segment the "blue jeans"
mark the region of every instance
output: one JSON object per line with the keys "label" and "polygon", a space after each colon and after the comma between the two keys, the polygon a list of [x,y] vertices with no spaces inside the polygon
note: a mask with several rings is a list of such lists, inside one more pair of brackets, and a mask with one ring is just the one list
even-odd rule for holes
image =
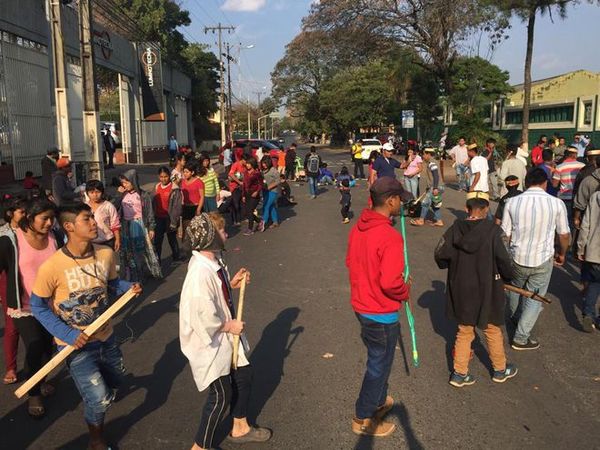
{"label": "blue jeans", "polygon": [[332,184],[334,183],[332,178],[330,176],[326,175],[324,177],[323,175],[319,181],[319,183],[324,184]]}
{"label": "blue jeans", "polygon": [[309,190],[311,196],[316,196],[317,192],[317,177],[308,176]]}
{"label": "blue jeans", "polygon": [[125,372],[122,355],[113,335],[105,342],[96,341],[89,343],[83,348],[72,353],[67,359],[67,366],[79,392],[84,402],[84,417],[88,424],[97,426],[103,424],[105,414],[114,399],[118,387]]}
{"label": "blue jeans", "polygon": [[[523,298],[517,293],[507,291],[511,316],[513,318],[518,318],[518,325],[513,339],[515,343],[522,344],[526,344],[530,336],[532,330],[543,308],[542,303],[525,297]],[[552,258],[539,266],[535,267],[523,267],[514,262],[514,276],[512,282],[513,285],[527,290],[536,292],[543,296],[546,294],[550,281],[553,268],[553,261]]]}
{"label": "blue jeans", "polygon": [[416,175],[412,177],[404,177],[404,187],[416,198],[418,197],[419,179],[417,175]]}
{"label": "blue jeans", "polygon": [[459,188],[460,189],[468,190],[468,184],[467,177],[468,167],[463,164],[456,163],[455,170],[456,170],[457,180]]}
{"label": "blue jeans", "polygon": [[278,224],[279,222],[277,207],[277,200],[279,196],[278,192],[275,190],[268,191],[264,189],[263,194],[263,203],[264,201],[263,210],[263,220],[265,227],[268,222],[270,218],[273,224]]}
{"label": "blue jeans", "polygon": [[589,283],[584,296],[583,301],[583,315],[588,316],[595,320],[597,319],[596,312],[596,308],[597,302],[600,297],[600,282],[593,282]]}
{"label": "blue jeans", "polygon": [[[430,209],[432,211],[433,215],[435,221],[441,221],[442,219],[441,212],[441,208],[435,208],[432,206],[433,202],[433,195],[431,189],[424,198],[421,203],[421,219],[425,219]],[[438,189],[439,193],[442,194],[444,190],[441,186]]]}
{"label": "blue jeans", "polygon": [[367,359],[366,370],[359,395],[356,404],[356,417],[360,419],[371,418],[379,406],[385,403],[388,387],[388,381],[390,374],[400,330],[400,323],[387,324],[379,323],[368,319],[356,313],[361,326],[361,338],[367,349]]}

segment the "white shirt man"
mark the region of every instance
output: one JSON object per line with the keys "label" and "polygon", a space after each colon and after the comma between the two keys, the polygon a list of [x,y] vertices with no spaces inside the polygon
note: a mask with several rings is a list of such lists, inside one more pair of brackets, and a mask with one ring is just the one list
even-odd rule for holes
{"label": "white shirt man", "polygon": [[469,184],[469,191],[476,191],[487,192],[489,191],[488,176],[488,162],[486,158],[479,155],[476,144],[471,144],[468,149],[468,155],[471,159],[470,164],[470,172],[471,174]]}

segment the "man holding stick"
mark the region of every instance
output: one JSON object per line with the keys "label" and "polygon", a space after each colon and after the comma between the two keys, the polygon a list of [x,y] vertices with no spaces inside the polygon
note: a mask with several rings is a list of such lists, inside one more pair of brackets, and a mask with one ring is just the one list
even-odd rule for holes
{"label": "man holding stick", "polygon": [[[518,196],[509,199],[506,204],[502,220],[502,229],[509,239],[509,247],[514,263],[514,275],[512,284],[517,287],[526,289],[544,296],[548,289],[554,264],[563,266],[570,241],[570,232],[565,204],[559,199],[546,193],[548,179],[544,170],[538,167],[529,171],[525,178],[526,191]],[[533,350],[539,348],[539,342],[531,337],[531,332],[543,308],[542,303],[530,298],[524,298],[514,292],[507,292],[512,322],[517,326],[511,347],[516,350]],[[555,235],[558,235],[559,247],[555,253]]]}
{"label": "man holding stick", "polygon": [[[201,450],[215,447],[214,434],[230,406],[233,417],[233,428],[228,437],[229,441],[236,443],[263,442],[270,440],[271,433],[269,429],[250,426],[247,420],[247,411],[252,381],[252,368],[246,356],[247,343],[242,335],[242,343],[233,338],[242,334],[245,323],[237,318],[233,303],[232,289],[240,288],[244,280],[249,281],[250,273],[242,267],[230,281],[228,272],[220,256],[227,238],[224,218],[217,213],[203,214],[193,218],[185,232],[193,252],[181,293],[180,308],[180,339],[182,351],[189,360],[194,379],[199,391],[209,390],[192,450]],[[232,362],[234,342],[238,344],[237,361]]]}
{"label": "man holding stick", "polygon": [[78,349],[67,358],[67,364],[71,375],[84,402],[84,416],[89,429],[90,439],[89,449],[106,450],[107,446],[102,437],[105,413],[112,402],[125,370],[121,351],[116,344],[111,323],[107,323],[90,337],[82,331],[104,312],[110,305],[109,293],[112,299],[132,287],[135,293],[141,293],[141,286],[120,280],[117,275],[115,254],[110,247],[92,244],[97,237],[97,227],[91,208],[85,204],[63,205],[59,210],[58,221],[68,237],[67,243],[43,264],[38,271],[31,298],[32,311],[36,319],[52,334],[59,349],[68,344]]}
{"label": "man holding stick", "polygon": [[355,410],[355,416],[352,421],[352,430],[355,434],[370,436],[388,436],[395,430],[395,424],[383,420],[386,413],[390,411],[394,403],[393,398],[387,395],[388,383],[400,330],[399,319],[399,310],[402,302],[409,299],[410,285],[404,281],[405,260],[404,255],[404,242],[401,235],[393,228],[392,219],[400,214],[402,204],[413,198],[394,177],[381,177],[374,182],[370,190],[372,209],[365,209],[350,233],[346,261],[346,265],[349,271],[352,307],[360,324],[362,340],[367,349],[367,364]]}

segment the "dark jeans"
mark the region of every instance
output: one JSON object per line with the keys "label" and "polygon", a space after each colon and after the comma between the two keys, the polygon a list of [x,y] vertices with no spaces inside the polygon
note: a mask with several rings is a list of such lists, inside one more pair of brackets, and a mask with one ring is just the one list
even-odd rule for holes
{"label": "dark jeans", "polygon": [[231,199],[232,197],[231,217],[234,224],[242,222],[242,188],[238,188],[234,190],[233,189]]}
{"label": "dark jeans", "polygon": [[122,380],[125,370],[122,355],[113,335],[106,342],[96,341],[89,343],[80,350],[77,350],[67,358],[67,366],[84,403],[84,416],[87,424],[98,426],[103,424],[106,411],[113,401],[118,387]]}
{"label": "dark jeans", "polygon": [[367,359],[366,370],[359,395],[356,404],[356,417],[359,419],[372,418],[378,407],[385,403],[388,387],[388,382],[394,357],[396,345],[398,341],[400,328],[399,321],[392,324],[384,324],[372,321],[356,313],[361,327],[361,338],[367,349]]}
{"label": "dark jeans", "polygon": [[348,203],[342,205],[341,212],[342,218],[345,219],[349,217],[349,213],[351,205],[352,204]]}
{"label": "dark jeans", "polygon": [[179,259],[179,247],[177,239],[177,230],[170,230],[170,218],[166,217],[167,218],[155,217],[156,223],[154,240],[153,244],[159,261],[161,260],[162,247],[165,234],[166,234],[168,242],[172,252],[173,261]]}
{"label": "dark jeans", "polygon": [[113,168],[114,166],[114,151],[110,152],[105,150],[103,153],[104,158],[104,165],[108,168]]}
{"label": "dark jeans", "polygon": [[355,159],[353,160],[354,164],[354,178],[365,178],[364,172],[364,168],[363,164],[362,159]]}
{"label": "dark jeans", "polygon": [[246,194],[245,199],[246,197],[245,208],[246,216],[248,220],[248,230],[253,231],[255,219],[254,211],[258,205],[260,197],[254,197],[250,194]]}
{"label": "dark jeans", "polygon": [[286,179],[291,180],[295,178],[295,166],[291,165],[293,166],[286,166],[285,173],[285,175]]}
{"label": "dark jeans", "polygon": [[208,397],[204,406],[201,419],[195,440],[196,444],[203,448],[213,448],[214,434],[219,424],[224,417],[228,406],[231,405],[232,416],[239,419],[247,417],[247,409],[252,381],[253,371],[251,366],[245,366],[232,371],[230,375],[223,376],[212,382],[209,387]]}
{"label": "dark jeans", "polygon": [[[35,374],[52,355],[53,351],[52,337],[44,327],[32,316],[17,318],[12,319],[25,345],[25,371],[28,378]],[[30,396],[38,396],[41,394],[40,389],[40,383],[39,383],[31,389],[29,393]]]}

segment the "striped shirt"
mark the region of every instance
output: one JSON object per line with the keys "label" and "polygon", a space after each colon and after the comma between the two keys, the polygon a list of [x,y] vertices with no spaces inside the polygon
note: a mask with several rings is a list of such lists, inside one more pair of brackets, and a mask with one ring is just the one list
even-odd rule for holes
{"label": "striped shirt", "polygon": [[213,168],[209,168],[205,176],[200,178],[204,184],[204,191],[205,197],[216,197],[219,190],[220,190],[218,178],[216,172]]}
{"label": "striped shirt", "polygon": [[531,187],[523,193],[508,200],[505,207],[501,227],[510,240],[509,248],[515,262],[523,267],[538,267],[554,256],[554,244],[555,234],[563,235],[570,233],[567,217],[567,211],[564,202],[548,194],[539,187]]}
{"label": "striped shirt", "polygon": [[559,187],[558,198],[565,200],[572,200],[573,196],[573,186],[578,173],[586,164],[576,160],[567,160],[558,166],[557,166],[552,180],[560,181]]}

